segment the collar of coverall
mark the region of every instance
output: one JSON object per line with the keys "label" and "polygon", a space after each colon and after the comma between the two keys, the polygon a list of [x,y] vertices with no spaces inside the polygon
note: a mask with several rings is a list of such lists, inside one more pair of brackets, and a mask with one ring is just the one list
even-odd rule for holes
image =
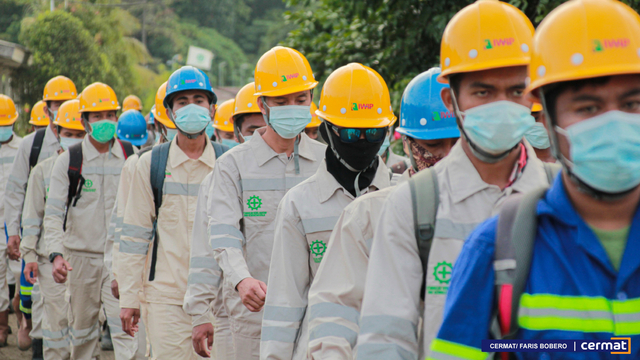
{"label": "collar of coverall", "polygon": [[[93,145],[89,139],[90,135],[88,133],[84,138],[82,142],[82,152],[84,160],[91,161],[101,155]],[[122,147],[118,142],[118,140],[114,138],[113,142],[110,146],[109,153],[115,157],[124,159],[125,158]]]}
{"label": "collar of coverall", "polygon": [[[458,141],[451,150],[448,156],[435,165],[436,168],[441,168],[445,166],[450,186],[448,190],[454,202],[458,203],[473,195],[490,187],[494,186],[484,182],[475,168],[462,148],[462,142]],[[512,190],[516,192],[525,192],[533,190],[539,187],[542,179],[546,179],[546,175],[542,163],[535,155],[533,148],[527,143],[523,142],[527,156],[527,165],[519,170],[515,170],[520,166],[520,161],[516,162],[514,169],[517,176],[511,185]]]}
{"label": "collar of coverall", "polygon": [[[342,189],[347,196],[354,198],[342,185],[341,186],[331,173],[327,169],[326,160],[323,160],[315,174],[318,184],[320,184],[316,190],[317,190],[320,202],[323,203],[330,199],[333,194],[339,189]],[[389,170],[383,163],[380,157],[378,156],[379,163],[373,180],[369,187],[363,189],[362,196],[370,191],[367,191],[372,187],[376,190],[382,189],[390,186]]]}
{"label": "collar of coverall", "polygon": [[[177,135],[172,141],[169,152],[169,159],[171,167],[175,169],[183,163],[191,160],[177,144]],[[197,160],[202,162],[209,167],[212,168],[214,167],[215,158],[213,146],[212,147],[211,142],[207,138],[206,141],[205,148],[202,154]]]}

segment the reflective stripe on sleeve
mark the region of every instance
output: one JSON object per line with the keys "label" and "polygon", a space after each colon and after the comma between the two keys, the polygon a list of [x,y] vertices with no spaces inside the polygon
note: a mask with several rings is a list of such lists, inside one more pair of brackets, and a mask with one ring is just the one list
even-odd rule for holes
{"label": "reflective stripe on sleeve", "polygon": [[430,355],[426,360],[484,360],[488,358],[489,354],[481,351],[480,349],[436,338],[431,344]]}
{"label": "reflective stripe on sleeve", "polygon": [[122,253],[132,254],[139,255],[147,255],[149,247],[149,243],[145,243],[135,242],[122,240],[120,241],[119,252]]}
{"label": "reflective stripe on sleeve", "polygon": [[151,241],[153,234],[153,229],[135,225],[127,224],[123,224],[121,234],[121,236],[128,236],[134,238],[142,239],[144,240]]}

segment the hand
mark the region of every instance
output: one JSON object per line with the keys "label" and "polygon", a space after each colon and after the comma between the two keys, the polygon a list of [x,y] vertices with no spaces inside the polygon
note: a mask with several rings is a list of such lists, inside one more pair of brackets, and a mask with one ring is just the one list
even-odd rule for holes
{"label": "hand", "polygon": [[58,255],[54,260],[53,265],[53,271],[52,271],[54,279],[56,283],[62,283],[66,282],[68,271],[72,271],[71,265],[65,260],[64,260],[62,256]]}
{"label": "hand", "polygon": [[238,291],[241,298],[242,302],[250,311],[255,312],[259,312],[264,305],[266,296],[267,287],[265,283],[261,281],[251,278],[244,278],[236,287]]}
{"label": "hand", "polygon": [[14,236],[9,236],[8,240],[7,251],[7,256],[12,260],[19,260],[21,255],[20,252],[19,248],[20,244],[20,236],[18,235],[12,235]]}
{"label": "hand", "polygon": [[113,296],[117,299],[119,299],[119,291],[118,284],[116,280],[112,280],[111,285],[111,291]]}
{"label": "hand", "polygon": [[213,342],[213,333],[214,335],[213,325],[210,323],[206,323],[197,326],[193,328],[192,333],[192,341],[195,352],[202,357],[209,358],[211,357],[211,353]]}
{"label": "hand", "polygon": [[138,325],[139,320],[140,316],[140,310],[138,309],[126,308],[122,308],[120,312],[120,317],[123,331],[128,334],[132,337],[134,337],[136,332],[139,330]]}
{"label": "hand", "polygon": [[25,267],[23,272],[26,279],[29,283],[34,284],[36,283],[38,275],[38,266],[37,262],[31,262],[25,264]]}

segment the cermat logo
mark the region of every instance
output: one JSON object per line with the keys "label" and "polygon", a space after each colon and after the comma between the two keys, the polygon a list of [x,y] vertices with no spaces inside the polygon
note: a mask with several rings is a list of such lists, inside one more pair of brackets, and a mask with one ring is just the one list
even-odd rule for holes
{"label": "cermat logo", "polygon": [[582,341],[580,344],[580,349],[583,351],[609,351],[613,354],[631,354],[630,343],[630,337],[612,337],[611,340],[587,341]]}
{"label": "cermat logo", "polygon": [[352,103],[352,111],[364,110],[368,110],[372,109],[374,105],[372,103],[368,104],[366,104]]}
{"label": "cermat logo", "polygon": [[515,39],[513,38],[499,38],[497,39],[486,39],[484,40],[485,44],[485,49],[491,49],[495,47],[504,46],[508,46],[512,45],[515,41]]}

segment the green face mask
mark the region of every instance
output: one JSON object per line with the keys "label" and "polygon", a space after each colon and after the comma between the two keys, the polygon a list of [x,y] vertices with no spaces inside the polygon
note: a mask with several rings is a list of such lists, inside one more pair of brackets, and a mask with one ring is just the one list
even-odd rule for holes
{"label": "green face mask", "polygon": [[116,133],[117,122],[110,120],[105,119],[89,124],[91,128],[91,132],[90,136],[100,143],[106,143],[113,139]]}

